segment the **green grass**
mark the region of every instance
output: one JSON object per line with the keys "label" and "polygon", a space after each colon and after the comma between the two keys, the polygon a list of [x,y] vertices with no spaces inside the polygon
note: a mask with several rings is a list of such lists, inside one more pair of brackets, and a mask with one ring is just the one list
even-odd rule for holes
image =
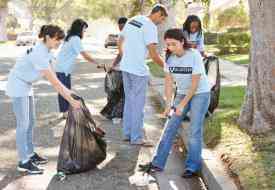
{"label": "green grass", "polygon": [[152,62],[154,61],[151,60],[147,61],[147,64],[149,67],[151,74],[155,77],[163,78],[165,75],[164,70],[163,72],[163,68],[162,68],[157,64],[156,64]]}
{"label": "green grass", "polygon": [[275,190],[275,130],[263,135],[253,135],[249,134],[238,126],[237,121],[245,93],[245,88],[241,86],[237,87],[223,87],[221,90],[219,108],[209,120],[208,118],[205,128],[204,137],[206,145],[219,153],[228,155],[232,164],[230,168],[230,171],[237,174],[244,190]]}
{"label": "green grass", "polygon": [[240,64],[249,64],[249,55],[247,54],[231,54],[227,55],[222,55],[221,58],[235,63]]}

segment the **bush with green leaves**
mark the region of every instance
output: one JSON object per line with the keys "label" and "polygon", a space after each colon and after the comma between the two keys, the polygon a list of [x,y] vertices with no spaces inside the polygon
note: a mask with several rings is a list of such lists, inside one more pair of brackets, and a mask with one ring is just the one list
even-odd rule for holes
{"label": "bush with green leaves", "polygon": [[249,32],[227,32],[225,33],[220,33],[218,36],[218,42],[217,46],[220,50],[219,54],[228,54],[230,53],[245,54],[249,52],[251,35]]}

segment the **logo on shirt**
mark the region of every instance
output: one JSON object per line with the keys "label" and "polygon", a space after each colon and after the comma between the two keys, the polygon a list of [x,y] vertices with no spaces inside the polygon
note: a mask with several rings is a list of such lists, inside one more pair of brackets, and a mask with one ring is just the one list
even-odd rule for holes
{"label": "logo on shirt", "polygon": [[128,23],[136,27],[140,28],[144,25],[142,23],[135,20],[132,20]]}
{"label": "logo on shirt", "polygon": [[192,74],[192,67],[169,67],[169,71],[170,73],[181,74]]}

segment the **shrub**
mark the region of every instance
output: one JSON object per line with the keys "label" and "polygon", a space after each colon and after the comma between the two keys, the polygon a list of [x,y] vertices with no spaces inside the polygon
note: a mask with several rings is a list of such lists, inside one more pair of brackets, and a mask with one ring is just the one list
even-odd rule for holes
{"label": "shrub", "polygon": [[218,33],[209,32],[205,32],[204,35],[204,43],[207,45],[213,44],[217,44],[218,42]]}
{"label": "shrub", "polygon": [[218,42],[217,46],[220,50],[219,54],[227,54],[231,53],[244,54],[249,52],[250,44],[250,40],[251,36],[249,32],[238,32],[240,33],[232,32],[228,32],[224,33],[220,33],[218,36]]}

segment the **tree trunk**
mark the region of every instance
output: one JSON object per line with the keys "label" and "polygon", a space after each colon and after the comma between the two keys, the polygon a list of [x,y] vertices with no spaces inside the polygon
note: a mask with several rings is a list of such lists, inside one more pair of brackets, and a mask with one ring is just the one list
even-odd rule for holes
{"label": "tree trunk", "polygon": [[8,9],[7,7],[3,7],[1,8],[0,6],[0,41],[7,41],[6,25],[6,20],[8,13]]}
{"label": "tree trunk", "polygon": [[164,23],[158,26],[158,37],[159,39],[158,50],[161,55],[163,55],[163,51],[165,46],[164,39],[164,34],[166,30],[170,28],[175,27],[176,23],[176,19],[175,10],[172,0],[159,0],[159,4],[160,3],[166,6],[168,10],[168,17]]}
{"label": "tree trunk", "polygon": [[239,123],[241,127],[245,128],[252,133],[262,133],[268,131],[273,128],[275,128],[275,66],[274,62],[275,58],[275,26],[274,22],[275,14],[275,0],[249,0],[252,38],[251,45],[251,63],[249,64],[248,79],[248,85],[247,85],[245,101],[242,107],[239,119]]}

